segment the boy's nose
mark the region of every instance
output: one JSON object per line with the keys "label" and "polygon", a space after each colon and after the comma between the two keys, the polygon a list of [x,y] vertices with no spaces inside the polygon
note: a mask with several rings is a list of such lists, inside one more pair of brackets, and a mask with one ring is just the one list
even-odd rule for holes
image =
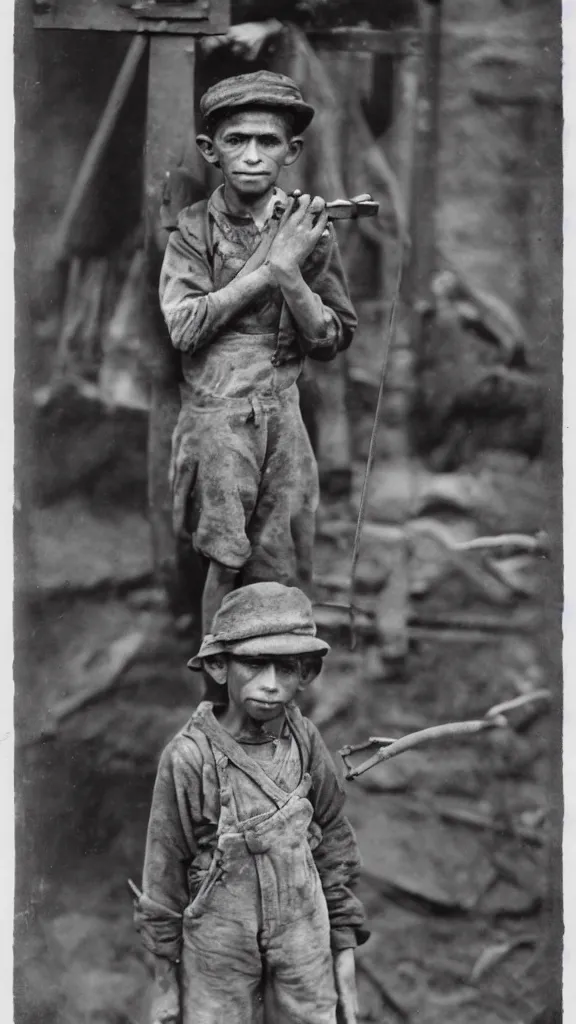
{"label": "boy's nose", "polygon": [[278,693],[278,686],[276,676],[276,667],[272,664],[268,664],[262,670],[259,681],[263,690],[268,693]]}
{"label": "boy's nose", "polygon": [[251,139],[246,148],[244,154],[244,159],[250,163],[258,163],[260,160],[260,156],[256,139]]}

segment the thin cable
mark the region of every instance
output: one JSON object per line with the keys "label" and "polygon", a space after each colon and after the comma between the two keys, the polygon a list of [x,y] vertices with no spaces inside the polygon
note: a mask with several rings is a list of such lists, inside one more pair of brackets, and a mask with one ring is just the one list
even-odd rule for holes
{"label": "thin cable", "polygon": [[366,464],[354,540],[351,563],[349,598],[349,604],[351,639],[350,648],[354,650],[356,642],[354,615],[355,611],[354,604],[356,576],[362,532],[365,519],[369,480],[374,459],[377,434],[380,423],[380,414],[384,392],[388,362],[392,339],[395,332],[397,308],[401,289],[404,267],[405,245],[405,237],[403,236],[400,252],[395,289],[390,308],[381,369],[379,387],[372,428],[368,454]]}

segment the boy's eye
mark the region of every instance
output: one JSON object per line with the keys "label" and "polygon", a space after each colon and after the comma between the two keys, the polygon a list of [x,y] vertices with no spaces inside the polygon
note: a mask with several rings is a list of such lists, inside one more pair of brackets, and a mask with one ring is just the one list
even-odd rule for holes
{"label": "boy's eye", "polygon": [[242,140],[241,140],[239,136],[230,136],[226,137],[225,142],[229,145],[235,146],[240,144]]}
{"label": "boy's eye", "polygon": [[287,675],[291,675],[295,670],[295,666],[293,662],[289,661],[284,661],[277,663],[277,670],[280,674]]}
{"label": "boy's eye", "polygon": [[273,147],[279,145],[281,140],[273,135],[264,135],[266,136],[261,136],[259,141],[262,146],[269,147]]}

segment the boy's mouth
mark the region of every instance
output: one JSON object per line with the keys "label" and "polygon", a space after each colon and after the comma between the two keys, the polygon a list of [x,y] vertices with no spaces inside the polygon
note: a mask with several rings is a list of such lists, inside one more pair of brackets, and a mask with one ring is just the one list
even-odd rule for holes
{"label": "boy's mouth", "polygon": [[281,701],[265,701],[252,698],[247,702],[247,710],[258,717],[258,714],[263,714],[269,717],[274,717],[279,714],[282,709],[283,705]]}

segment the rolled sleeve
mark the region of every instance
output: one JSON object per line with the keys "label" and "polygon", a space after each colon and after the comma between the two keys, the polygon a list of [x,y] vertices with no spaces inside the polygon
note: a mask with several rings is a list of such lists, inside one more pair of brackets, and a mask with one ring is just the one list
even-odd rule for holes
{"label": "rolled sleeve", "polygon": [[214,288],[212,273],[205,241],[200,234],[190,230],[181,214],[178,229],[171,234],[166,249],[160,276],[159,289],[160,306],[174,347],[183,352],[193,354],[211,343],[225,325],[227,314],[226,303]]}
{"label": "rolled sleeve", "polygon": [[[358,321],[350,299],[346,277],[334,229],[330,227],[323,247],[314,252],[308,283],[322,307],[321,312],[325,328],[321,335],[311,336],[301,333],[301,346],[305,354],[311,358],[320,361],[328,361],[334,358],[339,352],[347,349],[351,344]],[[303,276],[308,280],[308,275],[305,267]]]}
{"label": "rolled sleeve", "polygon": [[161,757],[153,793],[147,836],[143,876],[143,893],[136,903],[135,922],[145,947],[155,954],[175,961],[179,960],[182,941],[182,915],[189,901],[188,871],[197,851],[192,820],[199,815],[194,805],[200,800],[202,768],[196,764],[194,756],[182,757],[174,742],[166,748]]}
{"label": "rolled sleeve", "polygon": [[349,822],[344,813],[345,794],[337,775],[333,761],[316,727],[307,722],[311,746],[310,772],[312,779],[312,796],[314,808],[314,818],[321,830],[323,838],[313,854],[326,900],[330,921],[332,949],[337,950],[358,946],[366,942],[370,934],[365,925],[365,914],[362,904],[353,891],[360,872],[361,862],[355,835]]}

